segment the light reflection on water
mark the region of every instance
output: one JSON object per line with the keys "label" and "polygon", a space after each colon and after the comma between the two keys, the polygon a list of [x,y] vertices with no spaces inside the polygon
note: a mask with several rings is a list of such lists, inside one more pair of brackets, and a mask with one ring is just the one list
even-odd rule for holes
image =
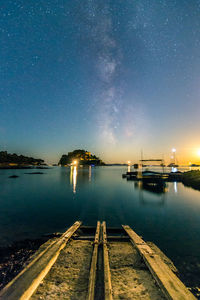
{"label": "light reflection on water", "polygon": [[[5,243],[18,239],[37,237],[44,233],[55,232],[64,230],[76,220],[80,220],[89,225],[95,225],[97,220],[105,220],[109,226],[119,226],[123,224],[128,224],[147,240],[153,241],[171,257],[192,254],[198,256],[200,244],[199,240],[200,232],[200,192],[184,186],[180,183],[167,183],[162,190],[149,189],[141,185],[141,182],[128,181],[121,176],[127,171],[127,167],[99,167],[81,168],[74,166],[70,168],[63,168],[57,167],[45,171],[43,175],[26,175],[24,170],[0,170],[0,242]],[[15,179],[7,178],[11,175],[17,175],[20,177]]]}
{"label": "light reflection on water", "polygon": [[77,166],[73,166],[72,168],[71,166],[71,172],[73,173],[72,177],[73,175],[73,192],[75,195],[76,191],[77,177]]}
{"label": "light reflection on water", "polygon": [[177,182],[174,182],[174,192],[177,193],[178,191],[178,187]]}
{"label": "light reflection on water", "polygon": [[89,166],[89,170],[88,179],[90,183],[92,179],[92,168],[93,167]]}

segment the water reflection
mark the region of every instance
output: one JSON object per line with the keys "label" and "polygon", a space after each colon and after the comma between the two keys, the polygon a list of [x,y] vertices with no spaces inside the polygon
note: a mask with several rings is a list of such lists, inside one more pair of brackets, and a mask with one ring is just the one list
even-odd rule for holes
{"label": "water reflection", "polygon": [[142,191],[142,189],[139,194],[139,201],[141,205],[148,205],[153,206],[151,205],[158,206],[164,206],[166,201],[166,196],[167,195],[163,194],[159,197],[153,198],[153,199],[147,196],[146,198],[146,196]]}
{"label": "water reflection", "polygon": [[92,180],[92,168],[91,166],[87,167],[84,167],[78,168],[78,166],[71,166],[70,169],[70,184],[73,188],[73,193],[75,194],[77,190],[77,179],[79,178],[78,182],[79,182],[78,186],[83,185],[85,184],[83,183],[91,182]]}
{"label": "water reflection", "polygon": [[174,182],[174,192],[177,193],[178,192],[177,183],[178,182]]}
{"label": "water reflection", "polygon": [[148,191],[148,192],[156,194],[165,194],[168,190],[167,186],[165,182],[162,184],[147,184],[141,181],[135,181],[134,183],[134,187],[139,189],[142,190]]}
{"label": "water reflection", "polygon": [[168,182],[169,191],[158,192],[147,189],[140,182],[126,181],[122,180],[121,175],[127,171],[127,167],[85,167],[81,168],[77,166],[76,168],[64,167],[56,167],[45,171],[45,175],[31,176],[24,174],[24,170],[16,170],[17,180],[11,180],[7,177],[14,174],[12,170],[0,170],[1,178],[0,187],[0,246],[17,239],[36,238],[45,233],[65,231],[75,220],[81,220],[87,225],[96,225],[96,220],[105,220],[109,226],[120,226],[124,224],[130,225],[138,234],[143,235],[146,240],[152,240],[169,255],[177,256],[190,255],[199,255],[200,242],[198,238],[200,234],[200,192],[183,186],[180,182]]}
{"label": "water reflection", "polygon": [[70,171],[70,183],[73,187],[73,191],[74,195],[76,193],[77,177],[77,166],[71,166]]}
{"label": "water reflection", "polygon": [[156,185],[158,184],[150,184],[152,185],[148,184],[142,183],[141,188],[142,189],[155,194],[164,194],[168,191],[167,187],[165,183],[160,185],[161,184]]}
{"label": "water reflection", "polygon": [[89,169],[88,178],[89,182],[91,182],[92,171],[92,167],[90,166],[89,165]]}
{"label": "water reflection", "polygon": [[[139,189],[139,201],[141,205],[147,205],[164,206],[166,201],[166,193],[168,190],[166,184],[160,185],[155,185],[145,184],[145,183],[141,181],[138,181],[134,182],[134,187],[137,189]],[[158,197],[150,197],[145,193],[147,192],[158,195],[156,196]]]}
{"label": "water reflection", "polygon": [[73,181],[73,166],[71,166],[70,169],[70,185],[72,185]]}

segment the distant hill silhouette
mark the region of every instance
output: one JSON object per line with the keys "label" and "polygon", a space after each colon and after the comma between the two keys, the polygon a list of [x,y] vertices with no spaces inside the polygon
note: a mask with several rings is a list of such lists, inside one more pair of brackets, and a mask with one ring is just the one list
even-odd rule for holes
{"label": "distant hill silhouette", "polygon": [[76,160],[80,165],[105,165],[105,163],[99,158],[89,152],[85,150],[78,149],[71,152],[68,152],[68,154],[63,154],[59,161],[59,164],[63,166],[64,165],[68,165],[72,163]]}
{"label": "distant hill silhouette", "polygon": [[40,165],[44,163],[44,160],[40,159],[36,159],[32,157],[22,156],[24,155],[11,154],[7,153],[7,151],[0,151],[0,164],[16,164],[23,165],[21,164],[32,165]]}

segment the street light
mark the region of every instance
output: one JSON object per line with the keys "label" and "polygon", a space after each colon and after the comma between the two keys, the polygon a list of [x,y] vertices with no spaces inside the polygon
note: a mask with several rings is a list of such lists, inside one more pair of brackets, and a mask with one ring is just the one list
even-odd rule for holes
{"label": "street light", "polygon": [[173,154],[172,159],[175,161],[173,162],[175,165],[176,160],[175,153],[176,153],[176,149],[174,148],[172,148],[172,152]]}

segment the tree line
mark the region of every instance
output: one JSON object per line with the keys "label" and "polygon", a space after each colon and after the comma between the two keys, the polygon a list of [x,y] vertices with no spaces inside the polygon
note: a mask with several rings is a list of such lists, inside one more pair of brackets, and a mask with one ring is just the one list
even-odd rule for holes
{"label": "tree line", "polygon": [[32,157],[22,156],[24,155],[18,155],[15,153],[11,154],[6,151],[0,151],[0,163],[8,163],[25,164],[34,164],[39,165],[44,163],[44,160],[40,159],[36,159]]}
{"label": "tree line", "polygon": [[73,163],[73,161],[77,160],[79,164],[84,165],[105,165],[103,161],[98,157],[85,150],[81,149],[78,149],[71,152],[68,152],[68,154],[63,154],[59,161],[59,164],[62,165],[67,165]]}

